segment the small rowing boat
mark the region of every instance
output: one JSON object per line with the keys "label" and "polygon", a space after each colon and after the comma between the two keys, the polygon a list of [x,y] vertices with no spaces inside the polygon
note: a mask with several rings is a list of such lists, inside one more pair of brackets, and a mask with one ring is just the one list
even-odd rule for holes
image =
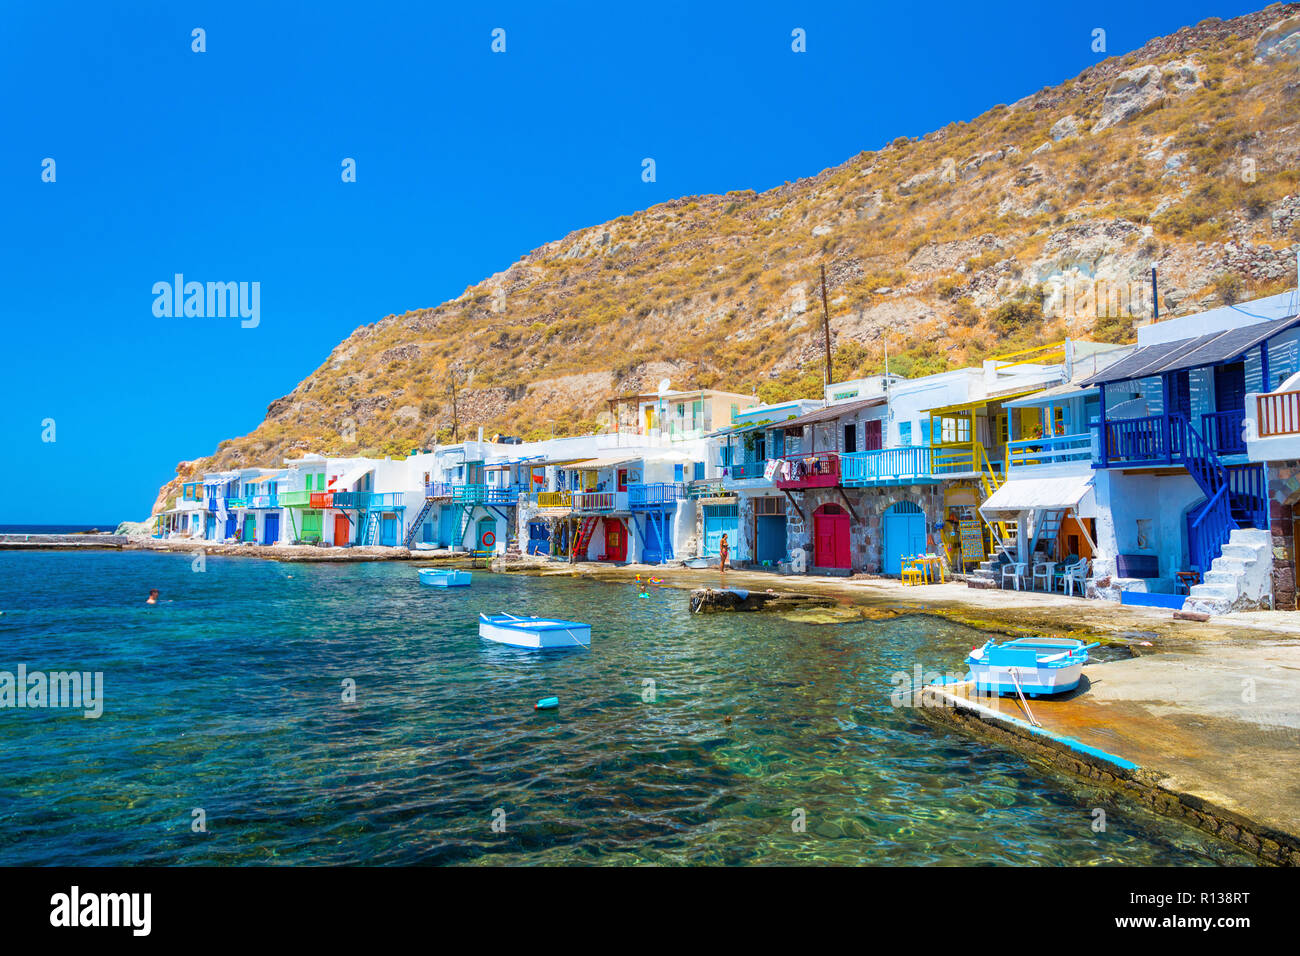
{"label": "small rowing boat", "polygon": [[472,578],[472,573],[466,570],[450,568],[421,568],[418,573],[421,584],[439,587],[470,586]]}
{"label": "small rowing boat", "polygon": [[558,619],[550,619],[527,616],[522,617],[504,613],[489,615],[480,613],[480,638],[495,642],[527,649],[553,649],[590,646],[590,625]]}
{"label": "small rowing boat", "polygon": [[966,661],[971,670],[967,680],[974,680],[979,691],[984,693],[1013,694],[1018,691],[1030,697],[1063,693],[1077,688],[1090,649],[1099,645],[1095,642],[1086,645],[1082,640],[1063,638],[1022,638],[999,644],[990,639],[984,646],[972,650]]}

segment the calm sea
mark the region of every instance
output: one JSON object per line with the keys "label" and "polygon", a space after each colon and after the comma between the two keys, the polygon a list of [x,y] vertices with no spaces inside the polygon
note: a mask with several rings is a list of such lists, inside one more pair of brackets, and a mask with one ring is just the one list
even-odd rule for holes
{"label": "calm sea", "polygon": [[0,524],[0,534],[64,534],[77,533],[97,530],[103,532],[113,532],[118,526],[117,522],[93,525],[77,524]]}
{"label": "calm sea", "polygon": [[[185,555],[144,553],[0,553],[0,667],[103,672],[105,712],[96,720],[63,710],[0,709],[0,863],[8,865],[597,863],[736,864],[1199,864],[1249,861],[1202,834],[986,744],[941,729],[889,704],[891,674],[914,668],[952,671],[982,635],[923,615],[845,625],[798,624],[762,614],[689,616],[686,592],[563,579],[475,574],[472,588],[446,591],[419,586],[414,567],[398,563],[304,565],[208,556],[200,572]],[[543,656],[487,644],[477,638],[477,612],[499,609],[565,615],[593,623],[592,649]],[[558,695],[558,711],[536,712],[535,700]],[[1106,809],[1106,831],[1093,832],[1094,808]],[[162,604],[143,604],[150,587],[160,588]]]}

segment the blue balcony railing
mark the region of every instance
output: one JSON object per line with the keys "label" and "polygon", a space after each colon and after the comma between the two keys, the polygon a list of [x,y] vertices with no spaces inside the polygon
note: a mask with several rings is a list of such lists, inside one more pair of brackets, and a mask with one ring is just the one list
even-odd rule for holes
{"label": "blue balcony railing", "polygon": [[841,484],[850,487],[936,481],[931,472],[931,449],[927,446],[905,446],[900,447],[842,454],[839,459]]}
{"label": "blue balcony railing", "polygon": [[1067,435],[1011,441],[1008,445],[1011,467],[1021,467],[1079,461],[1091,462],[1094,452],[1093,433]]}
{"label": "blue balcony railing", "polygon": [[685,498],[685,486],[681,483],[634,483],[628,485],[628,502],[630,510],[647,510],[671,507],[680,499]]}
{"label": "blue balcony railing", "polygon": [[429,482],[426,486],[426,497],[437,499],[450,498],[452,493],[452,484],[447,482],[439,481]]}
{"label": "blue balcony railing", "polygon": [[1201,431],[1206,441],[1215,453],[1221,455],[1246,454],[1246,446],[1244,432],[1244,409],[1238,409],[1201,415],[1202,426]]}
{"label": "blue balcony railing", "polygon": [[356,510],[368,510],[370,506],[371,492],[362,492],[350,491],[348,492],[334,492],[332,506],[337,509]]}
{"label": "blue balcony railing", "polygon": [[486,501],[487,495],[487,488],[486,484],[476,483],[469,484],[463,483],[452,484],[451,495],[453,502],[468,504],[482,503]]}
{"label": "blue balcony railing", "polygon": [[769,461],[765,459],[734,463],[728,467],[727,477],[733,480],[743,480],[761,478]]}
{"label": "blue balcony railing", "polygon": [[497,505],[512,505],[518,503],[522,488],[516,485],[506,486],[488,486],[486,490],[486,503]]}
{"label": "blue balcony railing", "polygon": [[266,494],[252,496],[248,501],[248,507],[255,509],[275,509],[280,507],[278,495]]}

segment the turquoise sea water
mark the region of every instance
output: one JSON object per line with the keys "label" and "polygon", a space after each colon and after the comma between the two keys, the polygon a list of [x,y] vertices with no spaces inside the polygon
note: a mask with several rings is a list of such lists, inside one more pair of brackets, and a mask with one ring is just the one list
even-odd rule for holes
{"label": "turquoise sea water", "polygon": [[[1177,864],[1250,862],[1205,835],[1058,776],[1025,759],[932,726],[910,711],[889,706],[893,672],[954,669],[981,634],[925,615],[843,625],[797,624],[763,614],[689,616],[686,591],[655,588],[642,600],[635,586],[476,573],[473,588],[445,591],[419,586],[414,567],[400,563],[292,565],[244,558],[209,557],[199,574],[187,556],[145,553],[0,553],[0,669],[103,671],[105,713],[96,720],[68,710],[0,710],[0,865],[553,863],[782,864]],[[593,624],[592,650],[541,655],[489,645],[477,637],[477,612],[498,609],[570,616]],[[535,712],[536,699],[558,695],[559,711]],[[207,832],[192,832],[193,809],[205,811]],[[1094,808],[1106,810],[1106,831],[1093,832]],[[341,700],[346,680],[356,681],[356,703]],[[150,587],[161,589],[163,604],[142,604]],[[791,830],[797,810],[806,815],[806,832]]]}

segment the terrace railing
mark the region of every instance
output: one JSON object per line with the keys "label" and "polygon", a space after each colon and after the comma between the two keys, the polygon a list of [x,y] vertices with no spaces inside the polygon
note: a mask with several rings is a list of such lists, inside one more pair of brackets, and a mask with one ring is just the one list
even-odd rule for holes
{"label": "terrace railing", "polygon": [[279,494],[279,498],[282,506],[287,507],[305,507],[310,505],[311,493],[307,491],[290,491]]}
{"label": "terrace railing", "polygon": [[575,511],[584,512],[607,512],[626,509],[627,493],[607,492],[574,492],[573,497],[573,507]]}
{"label": "terrace railing", "polygon": [[900,483],[906,481],[933,481],[931,470],[931,448],[924,446],[905,446],[896,448],[880,449],[850,453],[840,455],[840,480],[842,485],[849,487]]}
{"label": "terrace railing", "polygon": [[359,492],[349,491],[347,492],[333,492],[333,507],[338,509],[355,510],[369,510],[371,498],[371,492]]}
{"label": "terrace railing", "polygon": [[1257,397],[1258,437],[1264,438],[1288,435],[1300,435],[1300,391],[1288,391],[1261,394]]}
{"label": "terrace railing", "polygon": [[687,483],[685,490],[687,497],[694,499],[727,496],[729,493],[725,487],[721,478],[695,479]]}
{"label": "terrace railing", "polygon": [[746,461],[731,464],[728,468],[727,477],[733,480],[744,480],[762,478],[769,461],[765,460]]}
{"label": "terrace railing", "polygon": [[311,492],[309,502],[310,507],[314,509],[325,509],[335,507],[334,502],[335,492]]}
{"label": "terrace railing", "polygon": [[1237,409],[1228,411],[1203,414],[1201,418],[1202,425],[1201,432],[1210,446],[1217,454],[1224,455],[1244,454],[1246,450],[1244,431],[1244,410]]}
{"label": "terrace railing", "polygon": [[783,489],[796,489],[837,486],[840,482],[840,455],[836,452],[823,452],[813,454],[788,456],[784,459],[791,464],[790,477],[785,477],[785,468],[778,472],[774,480],[776,487]]}
{"label": "terrace railing", "polygon": [[485,502],[487,497],[487,485],[478,483],[470,484],[452,484],[451,497],[453,502],[464,504],[473,504]]}
{"label": "terrace railing", "polygon": [[572,493],[568,490],[539,492],[537,496],[537,507],[546,509],[559,508],[572,508]]}
{"label": "terrace railing", "polygon": [[450,498],[452,494],[452,484],[447,482],[438,481],[430,482],[426,485],[426,498],[443,499]]}
{"label": "terrace railing", "polygon": [[369,510],[387,510],[404,509],[404,497],[402,492],[390,492],[376,493],[372,492],[370,495]]}
{"label": "terrace railing", "polygon": [[520,486],[510,485],[508,486],[488,486],[486,493],[486,503],[498,505],[512,505],[517,503],[523,490]]}
{"label": "terrace railing", "polygon": [[262,494],[254,496],[249,499],[248,507],[255,509],[275,509],[281,506],[277,495]]}
{"label": "terrace railing", "polygon": [[1078,434],[1019,440],[1008,442],[1009,467],[1023,467],[1070,462],[1090,462],[1093,457],[1094,438],[1091,433]]}
{"label": "terrace railing", "polygon": [[628,505],[631,510],[643,510],[658,509],[672,506],[680,499],[685,497],[684,485],[680,483],[633,483],[628,486]]}

